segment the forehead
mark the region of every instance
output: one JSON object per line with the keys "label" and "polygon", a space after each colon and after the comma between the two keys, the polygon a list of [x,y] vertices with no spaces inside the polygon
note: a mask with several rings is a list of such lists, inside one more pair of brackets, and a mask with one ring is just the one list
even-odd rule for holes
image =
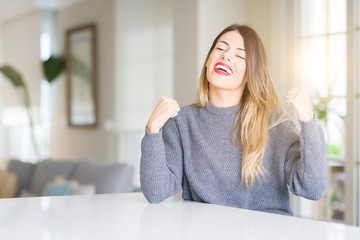
{"label": "forehead", "polygon": [[244,46],[244,41],[242,35],[236,31],[229,31],[224,34],[219,38],[218,43],[221,42],[225,42],[229,44],[232,47],[245,49]]}

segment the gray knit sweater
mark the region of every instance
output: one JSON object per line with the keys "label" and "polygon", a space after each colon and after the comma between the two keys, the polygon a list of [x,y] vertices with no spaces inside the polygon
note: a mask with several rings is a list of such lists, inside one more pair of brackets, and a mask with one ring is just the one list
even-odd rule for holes
{"label": "gray knit sweater", "polygon": [[159,133],[149,133],[147,129],[141,145],[141,165],[140,170],[141,190],[150,203],[158,203],[183,190],[182,199],[208,203],[288,215],[293,215],[290,203],[289,189],[293,194],[314,200],[321,199],[327,184],[326,160],[325,155],[326,150],[323,132],[314,119],[308,122],[300,122],[301,128],[300,133],[292,121],[286,121],[269,130],[269,141],[267,145],[263,161],[263,165],[267,172],[264,177],[256,181],[251,189],[247,188],[245,184],[241,184],[241,172],[242,150],[234,145],[231,136],[236,115],[241,105],[225,108],[218,108],[208,103],[206,107],[200,108],[193,105],[182,107],[177,116],[168,120]]}

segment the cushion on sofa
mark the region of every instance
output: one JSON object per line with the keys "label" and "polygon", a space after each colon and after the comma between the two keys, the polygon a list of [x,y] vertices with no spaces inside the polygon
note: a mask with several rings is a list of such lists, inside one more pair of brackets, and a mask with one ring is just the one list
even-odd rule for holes
{"label": "cushion on sofa", "polygon": [[59,196],[70,195],[71,193],[71,189],[69,184],[67,183],[62,183],[48,182],[43,190],[41,195],[44,196]]}
{"label": "cushion on sofa", "polygon": [[71,190],[71,195],[91,195],[96,194],[96,190],[95,185],[91,184],[81,184],[76,180],[73,180],[69,181],[69,182]]}
{"label": "cushion on sofa", "polygon": [[79,162],[75,169],[73,174],[71,178],[77,180],[81,184],[94,184],[96,189],[96,193],[100,194],[105,193],[117,193],[128,192],[131,190],[133,174],[133,169],[131,166],[123,164],[107,164],[99,162],[83,161],[85,162]]}
{"label": "cushion on sofa", "polygon": [[14,159],[9,162],[8,169],[8,171],[17,174],[18,178],[17,197],[22,190],[28,190],[29,188],[29,183],[32,176],[32,174],[35,168],[35,164],[24,162],[17,160]]}
{"label": "cushion on sofa", "polygon": [[0,170],[0,198],[11,198],[16,197],[18,185],[18,178],[17,174],[11,172],[5,171]]}
{"label": "cushion on sofa", "polygon": [[34,171],[30,186],[29,187],[30,193],[38,196],[41,195],[44,188],[47,183],[53,181],[55,176],[59,175],[68,180],[72,173],[77,162],[73,161],[59,161],[45,160],[37,165]]}
{"label": "cushion on sofa", "polygon": [[96,193],[95,188],[95,186],[90,184],[84,185],[80,184],[77,180],[70,180],[66,179],[59,175],[57,176],[56,176],[52,182],[48,182],[42,192],[42,196],[54,196],[75,195],[92,195]]}

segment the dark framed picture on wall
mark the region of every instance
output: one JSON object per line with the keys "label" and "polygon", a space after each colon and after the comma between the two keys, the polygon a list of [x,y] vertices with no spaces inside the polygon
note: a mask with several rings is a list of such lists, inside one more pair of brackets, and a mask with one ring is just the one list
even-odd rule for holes
{"label": "dark framed picture on wall", "polygon": [[97,95],[97,70],[96,55],[97,51],[96,47],[97,43],[96,36],[96,24],[89,24],[69,29],[66,33],[65,39],[66,63],[67,93],[67,118],[69,126],[74,127],[96,127],[98,122]]}

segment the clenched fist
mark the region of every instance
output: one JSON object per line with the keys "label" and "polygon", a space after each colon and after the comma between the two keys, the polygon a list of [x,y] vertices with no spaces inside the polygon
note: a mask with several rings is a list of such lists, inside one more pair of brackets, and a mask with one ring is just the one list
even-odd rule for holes
{"label": "clenched fist", "polygon": [[173,99],[165,97],[161,97],[158,103],[152,113],[149,119],[147,124],[147,128],[150,133],[159,133],[161,128],[162,128],[169,118],[175,117],[178,113],[180,111],[180,107],[177,102]]}
{"label": "clenched fist", "polygon": [[287,96],[287,102],[289,105],[294,107],[296,111],[298,119],[301,121],[308,121],[312,120],[314,116],[311,100],[307,90],[302,88],[293,88],[288,91]]}

